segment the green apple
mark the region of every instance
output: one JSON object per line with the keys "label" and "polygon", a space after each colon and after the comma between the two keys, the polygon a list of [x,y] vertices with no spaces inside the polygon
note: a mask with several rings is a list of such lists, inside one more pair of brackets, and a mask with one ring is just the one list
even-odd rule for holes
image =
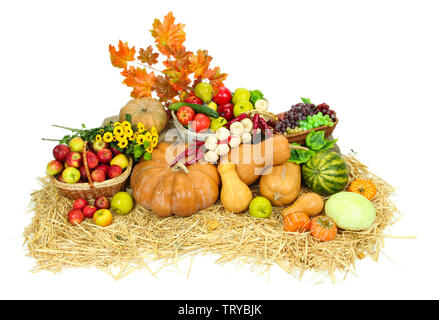
{"label": "green apple", "polygon": [[249,101],[251,96],[250,91],[244,88],[238,88],[234,93],[232,99],[233,104],[235,104],[240,101]]}
{"label": "green apple", "polygon": [[227,120],[223,117],[219,117],[216,119],[212,119],[211,122],[210,129],[214,132],[225,125],[227,122]]}
{"label": "green apple", "polygon": [[255,197],[251,202],[249,206],[250,215],[256,218],[267,218],[271,215],[272,211],[272,206],[270,202],[267,198],[261,197]]}
{"label": "green apple", "polygon": [[69,167],[65,169],[64,169],[62,173],[62,177],[64,182],[71,184],[77,183],[80,180],[81,176],[80,171],[77,169],[73,167]]}
{"label": "green apple", "polygon": [[84,140],[80,137],[76,137],[72,139],[71,138],[69,145],[71,151],[76,152],[82,152],[83,150],[84,144]]}
{"label": "green apple", "polygon": [[212,86],[209,83],[201,82],[195,86],[194,92],[197,97],[201,99],[204,103],[208,103],[212,100],[213,94],[213,90]]}
{"label": "green apple", "polygon": [[111,204],[111,210],[116,213],[124,215],[129,213],[132,210],[133,206],[133,200],[130,194],[126,192],[118,192],[112,197]]}
{"label": "green apple", "polygon": [[253,110],[253,106],[251,102],[247,101],[239,101],[234,105],[233,112],[235,117],[237,117],[241,114],[248,111]]}

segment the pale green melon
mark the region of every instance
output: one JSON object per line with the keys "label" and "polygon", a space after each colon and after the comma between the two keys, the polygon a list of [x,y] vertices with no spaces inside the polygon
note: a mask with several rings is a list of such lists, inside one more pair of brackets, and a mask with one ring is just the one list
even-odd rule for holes
{"label": "pale green melon", "polygon": [[376,212],[375,208],[371,202],[363,196],[359,194],[351,192],[346,192],[342,191],[333,195],[326,201],[325,208],[325,212],[328,217],[332,218],[338,227],[347,230],[354,231],[358,231],[366,229],[372,225],[376,218]]}

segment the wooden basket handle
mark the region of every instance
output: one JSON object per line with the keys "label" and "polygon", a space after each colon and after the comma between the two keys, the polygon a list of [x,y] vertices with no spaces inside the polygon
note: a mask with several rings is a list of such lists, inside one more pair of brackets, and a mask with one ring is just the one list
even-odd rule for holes
{"label": "wooden basket handle", "polygon": [[87,177],[88,181],[88,183],[91,189],[94,189],[95,187],[93,182],[91,178],[90,171],[89,167],[88,166],[86,153],[87,151],[87,147],[88,141],[85,141],[83,149],[83,161]]}

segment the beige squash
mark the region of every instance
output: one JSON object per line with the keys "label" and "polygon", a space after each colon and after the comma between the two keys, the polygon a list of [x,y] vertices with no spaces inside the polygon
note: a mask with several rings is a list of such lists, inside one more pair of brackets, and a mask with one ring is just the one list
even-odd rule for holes
{"label": "beige squash", "polygon": [[168,117],[166,112],[162,104],[158,100],[147,97],[131,100],[120,110],[119,119],[120,122],[126,120],[126,115],[130,114],[132,118],[132,123],[136,124],[140,122],[144,125],[146,129],[150,130],[154,126],[159,134],[165,127],[167,123]]}
{"label": "beige squash", "polygon": [[291,204],[296,199],[299,194],[301,186],[301,172],[300,165],[288,161],[280,165],[274,166],[269,174],[262,174],[260,182],[260,194],[265,197],[275,206],[283,206]]}

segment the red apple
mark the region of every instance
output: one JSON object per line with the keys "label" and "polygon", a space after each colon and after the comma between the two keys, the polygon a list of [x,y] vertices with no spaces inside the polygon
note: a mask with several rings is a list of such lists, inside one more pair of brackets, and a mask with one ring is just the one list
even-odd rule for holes
{"label": "red apple", "polygon": [[86,218],[93,218],[94,213],[98,210],[97,209],[95,206],[91,205],[86,205],[82,210],[83,213]]}
{"label": "red apple", "polygon": [[113,156],[112,151],[109,149],[103,149],[99,151],[98,150],[97,157],[98,158],[100,163],[106,163],[110,162]]}
{"label": "red apple", "polygon": [[110,203],[108,199],[109,198],[107,198],[103,196],[99,196],[99,197],[95,199],[94,206],[99,209],[108,209],[110,207]]}
{"label": "red apple", "polygon": [[[87,151],[86,154],[86,158],[88,166],[91,169],[93,169],[97,167],[99,163],[99,160],[96,154],[91,151]],[[111,151],[110,152],[111,154]]]}
{"label": "red apple", "polygon": [[103,149],[109,148],[108,147],[108,143],[102,140],[99,141],[95,140],[93,144],[93,147],[94,151],[98,152],[99,151]]}
{"label": "red apple", "polygon": [[86,200],[82,198],[78,198],[80,199],[76,199],[73,204],[73,208],[76,209],[82,210],[84,207],[88,205],[88,204],[87,200]]}
{"label": "red apple", "polygon": [[231,102],[219,105],[217,110],[220,116],[225,118],[228,121],[232,120],[234,118],[234,114],[233,112],[234,106]]}
{"label": "red apple", "polygon": [[105,164],[100,164],[94,169],[97,170],[103,170],[106,174],[107,175],[108,175],[109,165]]}
{"label": "red apple", "polygon": [[60,173],[57,178],[58,180],[59,181],[65,183],[64,179],[63,181],[63,177],[62,173]]}
{"label": "red apple", "polygon": [[81,176],[81,180],[83,180],[87,181],[88,179],[86,172],[85,166],[83,164],[79,169]]}
{"label": "red apple", "polygon": [[82,211],[78,209],[73,209],[69,211],[68,216],[68,221],[73,225],[77,225],[81,223],[84,219],[84,215]]}
{"label": "red apple", "polygon": [[123,170],[122,169],[120,166],[116,165],[111,165],[108,171],[108,176],[110,179],[113,178],[117,177],[121,175]]}
{"label": "red apple", "polygon": [[82,157],[80,153],[78,152],[71,152],[67,155],[66,162],[67,166],[70,167],[79,168],[82,164]]}
{"label": "red apple", "polygon": [[46,168],[46,173],[49,175],[53,176],[63,171],[64,167],[62,163],[60,161],[56,160],[53,160],[49,162]]}
{"label": "red apple", "polygon": [[111,224],[113,219],[113,217],[111,211],[107,209],[101,209],[97,211],[96,211],[93,217],[95,224],[101,227],[105,227]]}
{"label": "red apple", "polygon": [[71,152],[70,148],[66,145],[57,145],[53,150],[53,155],[56,160],[63,162],[66,160],[67,155]]}
{"label": "red apple", "polygon": [[91,173],[91,177],[94,182],[101,182],[105,180],[106,179],[106,175],[104,171],[102,170],[96,170],[96,169]]}
{"label": "red apple", "polygon": [[110,149],[112,152],[114,156],[115,156],[122,153],[122,151],[117,150],[115,147],[111,146]]}

